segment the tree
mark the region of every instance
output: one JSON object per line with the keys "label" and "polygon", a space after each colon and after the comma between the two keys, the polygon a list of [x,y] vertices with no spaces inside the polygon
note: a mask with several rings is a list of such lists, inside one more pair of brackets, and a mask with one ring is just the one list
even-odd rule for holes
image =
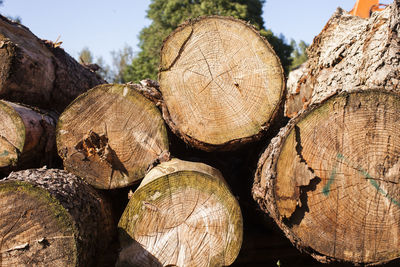
{"label": "tree", "polygon": [[292,56],[292,62],[290,68],[290,70],[292,70],[299,66],[306,61],[307,61],[308,57],[307,53],[307,49],[309,45],[302,40],[297,44],[295,40],[292,39],[291,41],[291,45],[293,49]]}
{"label": "tree", "polygon": [[78,58],[79,56],[79,63],[84,65],[86,66],[93,65],[91,64],[97,65],[98,69],[96,72],[100,77],[109,82],[113,82],[115,79],[115,73],[111,70],[110,66],[106,64],[104,59],[100,56],[101,57],[97,57],[96,62],[94,62],[94,56],[88,47],[84,47],[79,53]]}
{"label": "tree", "polygon": [[[21,24],[22,22],[22,20],[20,16],[14,16],[6,15],[7,18],[13,21]],[[0,6],[2,6],[4,2],[3,0],[0,0]]]}
{"label": "tree", "polygon": [[147,17],[152,20],[152,24],[143,29],[139,36],[140,43],[139,44],[141,51],[132,59],[132,64],[125,69],[124,74],[124,80],[137,82],[142,79],[147,78],[156,79],[161,45],[163,40],[181,23],[190,18],[194,18],[203,15],[217,15],[230,16],[247,21],[253,24],[260,32],[271,43],[280,59],[287,72],[291,63],[290,55],[292,51],[292,47],[281,38],[274,36],[272,32],[264,28],[264,22],[262,16],[262,7],[266,0],[235,0],[231,1],[227,0],[152,0],[147,13]]}
{"label": "tree", "polygon": [[93,63],[93,56],[91,52],[88,47],[85,47],[80,51],[79,56],[79,63],[82,64],[89,64]]}
{"label": "tree", "polygon": [[132,48],[128,45],[125,45],[123,48],[117,51],[113,51],[111,52],[113,64],[114,73],[113,82],[118,83],[124,83],[128,81],[124,79],[124,74],[125,70],[129,64],[132,60],[133,56],[133,52]]}
{"label": "tree", "polygon": [[115,76],[109,65],[107,64],[106,63],[102,56],[101,56],[96,59],[96,64],[100,67],[96,74],[98,74],[105,80],[109,82],[113,81]]}

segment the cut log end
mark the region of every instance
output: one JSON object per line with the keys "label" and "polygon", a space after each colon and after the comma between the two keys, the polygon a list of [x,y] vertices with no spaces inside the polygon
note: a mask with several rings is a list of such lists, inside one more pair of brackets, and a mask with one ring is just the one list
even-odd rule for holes
{"label": "cut log end", "polygon": [[41,111],[17,104],[1,100],[0,103],[0,172],[6,175],[13,170],[36,167],[40,167],[44,165],[51,166],[56,155],[55,140],[55,132],[56,116],[42,113]]}
{"label": "cut log end", "polygon": [[23,121],[19,115],[10,105],[3,101],[0,101],[0,121],[2,122],[0,125],[0,168],[7,167],[11,165],[15,165],[18,159],[18,157],[23,148],[25,141],[25,127]]}
{"label": "cut log end", "polygon": [[400,98],[396,95],[379,91],[364,91],[336,96],[292,121],[271,144],[259,167],[253,192],[256,199],[273,217],[289,238],[301,249],[311,248],[311,252],[319,260],[335,259],[362,264],[376,264],[386,262],[399,257],[400,250],[399,239],[400,193],[399,180],[400,160],[399,153],[400,149],[399,142]]}
{"label": "cut log end", "polygon": [[223,266],[232,264],[239,252],[242,240],[242,220],[239,206],[220,175],[210,176],[213,172],[215,175],[218,171],[204,164],[194,163],[172,160],[156,167],[146,177],[139,188],[133,195],[119,223],[121,244],[123,248],[118,261],[122,267],[124,263],[135,264],[145,261],[155,262],[161,266],[169,265],[178,266]]}
{"label": "cut log end", "polygon": [[2,266],[15,266],[40,264],[47,265],[63,265],[67,263],[71,266],[76,266],[77,254],[76,244],[74,234],[73,223],[67,211],[43,189],[39,189],[34,187],[28,183],[20,182],[3,182],[0,186],[0,202],[2,207],[0,214],[2,223],[0,225],[0,234],[3,238],[0,248],[1,260]]}
{"label": "cut log end", "polygon": [[284,78],[280,62],[269,44],[260,36],[256,30],[247,23],[228,17],[211,16],[192,20],[182,25],[165,40],[162,48],[159,78],[160,88],[167,111],[163,114],[171,129],[186,141],[200,149],[213,150],[222,147],[233,147],[238,144],[251,141],[253,137],[264,131],[275,116],[283,94]]}
{"label": "cut log end", "polygon": [[60,118],[57,130],[57,144],[60,155],[63,159],[65,168],[86,180],[95,187],[103,189],[117,188],[127,186],[144,177],[146,171],[157,162],[162,161],[169,155],[166,129],[160,113],[154,104],[134,90],[131,85],[101,85],[80,96],[64,111]]}
{"label": "cut log end", "polygon": [[2,266],[28,266],[35,265],[52,266],[92,266],[96,262],[96,257],[105,252],[108,244],[114,236],[113,231],[111,213],[110,209],[104,199],[86,184],[82,183],[77,177],[60,170],[53,170],[39,169],[15,172],[0,182],[0,200],[1,208],[0,236],[2,237],[0,245],[0,261]]}

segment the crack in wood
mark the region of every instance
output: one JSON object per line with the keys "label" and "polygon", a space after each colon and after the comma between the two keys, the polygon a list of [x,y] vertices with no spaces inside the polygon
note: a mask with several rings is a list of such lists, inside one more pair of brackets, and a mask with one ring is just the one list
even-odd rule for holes
{"label": "crack in wood", "polygon": [[110,189],[112,181],[115,171],[118,171],[124,175],[129,177],[129,172],[121,161],[118,157],[116,153],[110,146],[108,142],[107,131],[106,134],[100,135],[90,130],[84,137],[75,147],[76,150],[81,153],[85,156],[85,160],[89,160],[89,158],[95,155],[98,155],[101,161],[106,163],[111,169],[109,184]]}
{"label": "crack in wood", "polygon": [[193,29],[192,27],[188,36],[182,44],[179,50],[177,55],[170,65],[166,68],[160,68],[159,72],[160,71],[161,72],[172,70],[170,69],[174,66],[181,56],[186,45],[191,38],[193,33]]}
{"label": "crack in wood", "polygon": [[294,225],[299,225],[304,217],[306,212],[309,212],[308,201],[308,191],[316,191],[316,186],[320,183],[322,179],[315,175],[315,171],[308,165],[302,154],[303,148],[301,142],[301,138],[300,129],[296,124],[294,127],[296,143],[296,152],[300,159],[300,163],[304,163],[312,175],[313,177],[307,185],[303,185],[299,186],[300,195],[299,197],[300,203],[297,204],[295,209],[293,213],[291,214],[289,218],[283,218],[283,223],[285,223],[288,227],[292,227]]}
{"label": "crack in wood", "polygon": [[308,192],[310,191],[314,191],[316,190],[316,186],[321,182],[321,178],[317,176],[316,176],[312,179],[311,179],[309,184],[305,186],[299,186],[300,194],[299,198],[300,202],[296,207],[295,211],[293,212],[289,218],[283,218],[283,223],[287,225],[287,226],[291,228],[295,225],[299,225],[303,219],[305,215],[306,212],[309,212],[308,201]]}

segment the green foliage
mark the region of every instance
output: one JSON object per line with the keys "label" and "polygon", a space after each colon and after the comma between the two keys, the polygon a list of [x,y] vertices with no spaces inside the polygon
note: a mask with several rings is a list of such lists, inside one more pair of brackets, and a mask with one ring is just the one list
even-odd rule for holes
{"label": "green foliage", "polygon": [[308,60],[307,49],[309,45],[303,41],[300,41],[298,45],[293,39],[291,42],[291,46],[293,47],[292,58],[292,63],[290,67],[290,70],[292,70],[299,66]]}
{"label": "green foliage", "polygon": [[293,48],[292,46],[287,44],[283,35],[282,34],[279,38],[273,34],[270,30],[261,29],[260,34],[268,40],[268,41],[272,46],[275,52],[280,59],[282,65],[286,75],[287,73],[288,75],[292,62],[291,53],[292,55]]}
{"label": "green foliage", "polygon": [[88,47],[84,47],[79,53],[78,58],[79,56],[79,63],[85,65],[93,64],[94,62],[97,66],[98,64],[99,69],[97,72],[103,79],[109,82],[113,81],[115,76],[108,65],[107,65],[102,57],[98,57],[95,63],[94,61],[94,57],[92,53],[89,49]]}
{"label": "green foliage", "polygon": [[111,52],[113,64],[113,69],[114,67],[115,73],[113,79],[114,84],[115,83],[123,83],[127,82],[124,78],[124,72],[127,67],[127,65],[131,63],[132,61],[133,56],[133,52],[131,47],[125,44],[124,48],[117,51],[113,51]]}
{"label": "green foliage", "polygon": [[109,65],[107,65],[103,58],[101,56],[97,58],[96,63],[100,68],[97,72],[100,76],[101,77],[108,82],[112,82],[114,79],[114,75]]}
{"label": "green foliage", "polygon": [[79,53],[79,63],[82,64],[89,64],[93,63],[93,57],[91,52],[88,47],[84,47]]}
{"label": "green foliage", "polygon": [[280,58],[285,70],[288,70],[291,63],[290,57],[292,50],[291,46],[286,44],[284,39],[274,36],[272,32],[264,29],[264,22],[262,18],[262,7],[266,0],[152,0],[147,13],[147,17],[152,20],[151,25],[143,29],[139,36],[140,43],[139,44],[141,50],[133,59],[131,65],[124,69],[124,80],[137,82],[142,79],[147,78],[156,79],[162,42],[177,26],[188,19],[206,15],[217,15],[230,16],[250,22],[260,30],[262,35],[268,39]]}

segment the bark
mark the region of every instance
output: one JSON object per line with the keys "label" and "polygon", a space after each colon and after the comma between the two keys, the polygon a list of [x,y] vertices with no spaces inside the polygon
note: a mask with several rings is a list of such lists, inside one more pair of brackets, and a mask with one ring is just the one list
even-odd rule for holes
{"label": "bark", "polygon": [[172,159],[157,166],[148,173],[137,190],[133,194],[119,222],[121,250],[116,266],[223,266],[232,264],[239,252],[242,241],[243,229],[241,213],[237,200],[233,196],[219,171],[205,164]]}
{"label": "bark", "polygon": [[285,106],[286,116],[293,117],[311,104],[319,103],[331,95],[344,91],[350,92],[360,90],[377,88],[398,93],[400,89],[400,34],[400,1],[396,0],[383,11],[373,13],[369,19],[365,19],[351,15],[340,8],[335,12],[322,31],[314,40],[308,51],[309,59],[302,74],[292,86],[288,86],[288,93]]}
{"label": "bark", "polygon": [[106,251],[107,247],[114,235],[116,230],[113,225],[110,207],[104,198],[88,185],[75,176],[61,170],[43,168],[35,170],[34,169],[11,173],[6,179],[0,182],[1,221],[0,226],[0,266],[98,266],[97,259]]}
{"label": "bark", "polygon": [[335,260],[361,264],[379,264],[398,258],[400,254],[399,237],[400,192],[399,181],[400,148],[399,143],[400,97],[396,94],[378,90],[362,90],[350,93],[345,92],[331,98],[320,105],[311,107],[306,112],[290,121],[271,142],[260,159],[255,177],[253,188],[253,196],[263,210],[269,214],[296,247],[309,253],[318,260],[325,262]]}
{"label": "bark", "polygon": [[282,67],[278,58],[268,42],[249,24],[229,17],[210,16],[188,21],[176,29],[164,42],[161,52],[161,60],[159,76],[160,89],[163,99],[162,103],[163,115],[171,130],[186,142],[195,147],[206,151],[217,150],[228,150],[236,148],[245,143],[260,139],[265,133],[274,118],[279,108],[284,91],[284,77]]}
{"label": "bark", "polygon": [[5,101],[0,101],[0,172],[4,175],[8,174],[11,170],[16,170],[26,168],[40,167],[46,165],[52,167],[57,158],[55,138],[55,127],[57,120],[57,115],[53,113],[46,113],[37,109],[33,109],[29,107]]}
{"label": "bark", "polygon": [[80,94],[97,85],[105,82],[95,73],[81,65],[70,56],[57,44],[47,41],[39,40],[30,30],[19,23],[13,22],[0,15],[0,98],[14,102],[24,103],[29,105],[60,112],[74,99]]}
{"label": "bark", "polygon": [[126,187],[143,178],[147,171],[160,162],[169,160],[167,131],[162,116],[154,104],[136,91],[133,85],[111,85],[101,85],[78,97],[61,115],[57,127],[57,146],[59,154],[63,160],[66,169],[84,179],[96,188],[107,189]]}

